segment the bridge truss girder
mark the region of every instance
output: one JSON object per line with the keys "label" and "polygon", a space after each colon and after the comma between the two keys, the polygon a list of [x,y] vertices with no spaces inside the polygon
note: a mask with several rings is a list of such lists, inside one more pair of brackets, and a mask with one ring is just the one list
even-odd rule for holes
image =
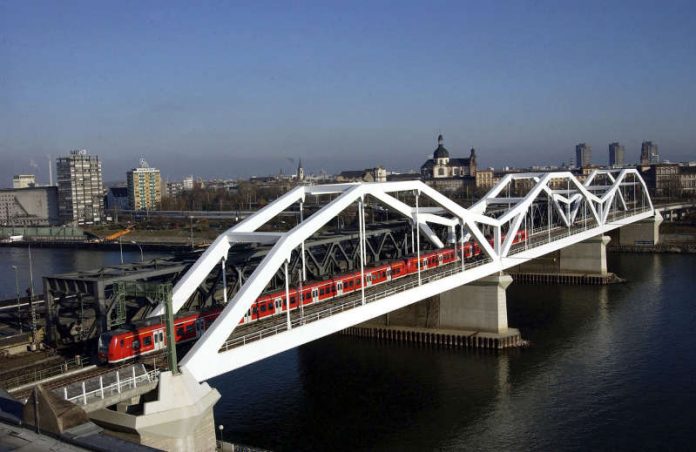
{"label": "bridge truss girder", "polygon": [[[360,260],[359,251],[359,231],[351,229],[344,229],[337,232],[315,238],[305,243],[305,261],[303,273],[301,250],[293,250],[289,263],[289,284],[296,287],[301,279],[320,280],[338,272],[352,271],[359,267]],[[230,259],[225,260],[225,284],[222,280],[223,273],[221,265],[212,270],[206,280],[200,284],[182,308],[184,311],[197,310],[212,306],[222,300],[222,291],[226,288],[228,298],[232,298],[247,278],[251,275],[258,264],[266,255],[269,249],[265,247],[257,247],[251,252],[246,252],[241,256],[232,258],[235,251],[233,246],[230,250]],[[367,252],[366,263],[397,259],[411,252],[411,226],[405,222],[377,223],[364,232]],[[270,291],[282,289],[285,285],[284,271],[280,269],[271,280],[266,289]]]}
{"label": "bridge truss girder", "polygon": [[[386,307],[380,300],[348,312],[337,314],[335,319],[323,319],[292,331],[292,337],[299,336],[298,342],[279,344],[276,340],[285,333],[261,341],[252,347],[263,347],[258,357],[264,357],[305,342],[299,330],[315,332],[338,331],[329,323],[339,318],[352,322],[418,301],[428,294],[443,292],[451,283],[461,284],[507,268],[557,249],[618,227],[653,215],[653,207],[644,182],[636,170],[625,169],[616,171],[594,171],[582,184],[571,172],[513,174],[505,176],[485,197],[468,210],[420,181],[359,184],[344,184],[298,187],[219,236],[173,288],[172,302],[175,311],[181,308],[190,296],[220,262],[227,259],[231,246],[236,243],[265,243],[273,245],[268,253],[234,295],[216,320],[181,362],[196,378],[202,381],[253,361],[233,358],[247,352],[236,350],[220,351],[221,347],[249,308],[281,269],[286,272],[293,253],[299,250],[302,256],[306,241],[339,214],[357,203],[361,221],[361,268],[365,265],[366,247],[364,236],[364,202],[367,197],[378,201],[412,221],[416,229],[416,254],[420,249],[421,235],[439,249],[445,245],[434,231],[434,226],[448,228],[449,236],[461,244],[465,241],[476,240],[487,263],[431,284],[422,285],[418,273],[418,286],[401,295]],[[287,232],[264,233],[257,230],[294,204],[299,203],[301,212],[306,195],[336,195],[330,202]],[[522,252],[519,245],[513,251],[513,240],[520,229],[528,230],[532,236],[538,235],[539,213],[545,209],[548,242],[529,249],[526,239]],[[524,196],[513,196],[512,184],[525,180],[530,188]],[[552,241],[551,230],[568,227],[568,236]],[[415,205],[410,205],[398,198],[398,193],[411,193]],[[421,196],[436,207],[421,210],[419,203]],[[606,187],[598,194],[592,182],[605,180]],[[571,231],[580,220],[586,226],[581,232]],[[159,315],[165,309],[160,305],[152,314]],[[509,208],[500,208],[506,197]],[[287,333],[291,333],[289,317]]]}

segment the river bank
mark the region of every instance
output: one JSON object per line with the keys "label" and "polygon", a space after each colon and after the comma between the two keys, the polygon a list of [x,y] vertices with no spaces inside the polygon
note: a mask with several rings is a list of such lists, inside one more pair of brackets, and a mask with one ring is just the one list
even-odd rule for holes
{"label": "river bank", "polygon": [[96,250],[111,251],[128,250],[137,251],[141,248],[148,251],[175,252],[189,251],[196,248],[207,246],[207,244],[195,243],[193,249],[190,243],[174,242],[153,242],[123,241],[104,242],[82,241],[71,240],[67,241],[63,240],[24,240],[22,241],[0,242],[0,247],[13,248],[26,248],[30,245],[33,249],[42,248],[71,249]]}

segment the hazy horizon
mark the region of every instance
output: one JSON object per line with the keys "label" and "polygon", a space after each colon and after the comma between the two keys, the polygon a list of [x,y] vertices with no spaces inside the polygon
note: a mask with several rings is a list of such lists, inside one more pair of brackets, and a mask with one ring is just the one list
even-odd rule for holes
{"label": "hazy horizon", "polygon": [[8,186],[14,173],[35,173],[43,183],[47,180],[47,154],[54,158],[81,147],[103,158],[104,181],[119,180],[143,157],[172,181],[189,174],[206,178],[250,177],[293,171],[299,157],[310,174],[382,166],[398,172],[418,168],[436,147],[436,135],[441,132],[452,156],[467,156],[474,146],[480,167],[555,165],[572,162],[576,143],[591,144],[594,164],[607,164],[609,142],[620,141],[626,148],[625,162],[637,162],[642,140],[657,142],[662,158],[674,161],[696,160],[696,5],[692,2],[498,2],[489,5],[476,2],[305,2],[289,5],[284,2],[223,3],[147,2],[98,2],[0,1],[0,155],[6,163],[0,169],[0,186]]}

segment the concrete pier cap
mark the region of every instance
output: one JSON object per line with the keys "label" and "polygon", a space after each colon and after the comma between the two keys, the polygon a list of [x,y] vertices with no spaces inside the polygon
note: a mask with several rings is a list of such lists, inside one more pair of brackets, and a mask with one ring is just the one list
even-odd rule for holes
{"label": "concrete pier cap", "polygon": [[136,415],[117,410],[103,409],[90,414],[93,421],[111,430],[135,435],[141,444],[168,451],[216,451],[216,437],[213,413],[213,407],[220,397],[219,392],[205,383],[200,383],[183,367],[181,373],[161,372],[155,400],[143,402],[141,414]]}

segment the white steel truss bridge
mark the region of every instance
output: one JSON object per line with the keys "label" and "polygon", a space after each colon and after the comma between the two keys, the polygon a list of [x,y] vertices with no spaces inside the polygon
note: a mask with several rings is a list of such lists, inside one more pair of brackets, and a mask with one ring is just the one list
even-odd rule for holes
{"label": "white steel truss bridge", "polygon": [[[582,183],[570,172],[508,174],[479,201],[467,209],[420,181],[298,186],[219,236],[173,288],[172,307],[176,313],[217,265],[224,265],[232,245],[239,243],[259,243],[273,246],[251,275],[228,300],[228,289],[223,289],[224,309],[182,360],[180,364],[200,382],[441,293],[607,232],[613,229],[654,216],[655,212],[644,181],[635,169],[593,171]],[[289,295],[287,265],[293,252],[304,254],[304,243],[347,209],[355,209],[360,233],[361,281],[366,281],[365,224],[365,205],[374,202],[410,220],[412,227],[412,255],[420,260],[420,240],[428,240],[434,248],[451,248],[456,254],[456,261],[428,271],[419,265],[416,273],[372,287],[364,287],[346,296],[310,305],[250,324],[239,325],[276,273],[285,271],[285,294]],[[291,208],[297,210],[299,206],[300,219],[296,226],[284,232],[264,232],[273,219]],[[307,218],[302,218],[303,206],[307,198],[313,196],[328,198],[328,202]],[[480,250],[475,259],[469,256],[472,243]],[[162,315],[166,307],[159,305],[150,316]]]}

